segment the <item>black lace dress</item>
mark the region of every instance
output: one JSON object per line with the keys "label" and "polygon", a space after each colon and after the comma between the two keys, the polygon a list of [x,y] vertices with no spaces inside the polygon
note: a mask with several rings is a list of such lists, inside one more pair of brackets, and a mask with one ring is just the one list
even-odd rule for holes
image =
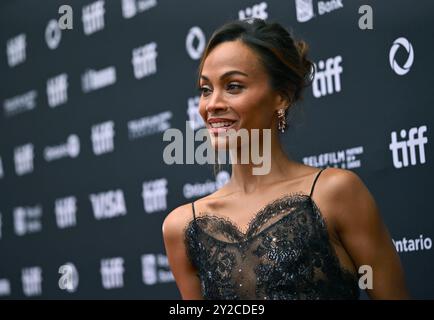
{"label": "black lace dress", "polygon": [[316,176],[309,196],[299,192],[284,195],[263,207],[252,219],[245,234],[230,219],[207,214],[196,217],[193,204],[193,218],[185,230],[185,242],[189,258],[197,270],[197,274],[200,280],[203,297],[207,299],[319,299],[359,299],[358,277],[341,266],[330,242],[325,222],[317,206],[311,197],[316,180],[323,169]]}

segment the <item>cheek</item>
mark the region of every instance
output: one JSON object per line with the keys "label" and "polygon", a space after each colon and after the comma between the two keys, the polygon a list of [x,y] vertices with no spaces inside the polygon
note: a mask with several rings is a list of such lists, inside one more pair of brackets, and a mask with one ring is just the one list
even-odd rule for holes
{"label": "cheek", "polygon": [[202,100],[204,99],[200,99],[199,102],[199,104],[198,111],[201,116],[205,121],[206,119],[206,105],[204,101]]}

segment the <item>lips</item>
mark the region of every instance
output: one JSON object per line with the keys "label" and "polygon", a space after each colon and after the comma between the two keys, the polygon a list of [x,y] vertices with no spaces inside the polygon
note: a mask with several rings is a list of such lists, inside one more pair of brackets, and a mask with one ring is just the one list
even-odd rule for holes
{"label": "lips", "polygon": [[[208,128],[211,133],[215,135],[218,135],[219,133],[223,133],[234,127],[234,126],[237,121],[235,120],[224,118],[213,118],[208,120],[209,128]],[[212,125],[216,126],[218,127],[212,127],[214,126]]]}

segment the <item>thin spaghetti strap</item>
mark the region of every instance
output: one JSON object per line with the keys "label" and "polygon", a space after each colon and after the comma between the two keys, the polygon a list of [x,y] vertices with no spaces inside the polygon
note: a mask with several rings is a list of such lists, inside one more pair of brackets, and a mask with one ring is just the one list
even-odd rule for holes
{"label": "thin spaghetti strap", "polygon": [[193,219],[196,220],[195,212],[194,201],[192,203],[193,217]]}
{"label": "thin spaghetti strap", "polygon": [[327,168],[324,168],[320,170],[317,174],[312,185],[309,197],[311,197],[314,189],[314,187],[318,178],[322,171],[323,171]]}

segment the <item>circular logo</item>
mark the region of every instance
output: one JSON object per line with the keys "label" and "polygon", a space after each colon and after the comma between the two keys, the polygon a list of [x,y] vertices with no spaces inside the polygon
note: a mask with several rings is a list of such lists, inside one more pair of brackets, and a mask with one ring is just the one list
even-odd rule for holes
{"label": "circular logo", "polygon": [[[199,27],[195,26],[190,29],[186,39],[186,48],[187,52],[192,59],[196,60],[200,58],[205,48],[205,36],[203,32]],[[198,44],[194,47],[193,43],[196,38],[198,40]]]}
{"label": "circular logo", "polygon": [[[408,73],[414,61],[414,52],[413,48],[411,44],[406,38],[402,37],[400,37],[394,41],[389,53],[389,60],[391,68],[399,75],[404,75]],[[397,52],[400,47],[403,47],[407,52],[408,56],[406,61],[404,65],[400,66],[397,62],[395,58],[395,56]]]}

